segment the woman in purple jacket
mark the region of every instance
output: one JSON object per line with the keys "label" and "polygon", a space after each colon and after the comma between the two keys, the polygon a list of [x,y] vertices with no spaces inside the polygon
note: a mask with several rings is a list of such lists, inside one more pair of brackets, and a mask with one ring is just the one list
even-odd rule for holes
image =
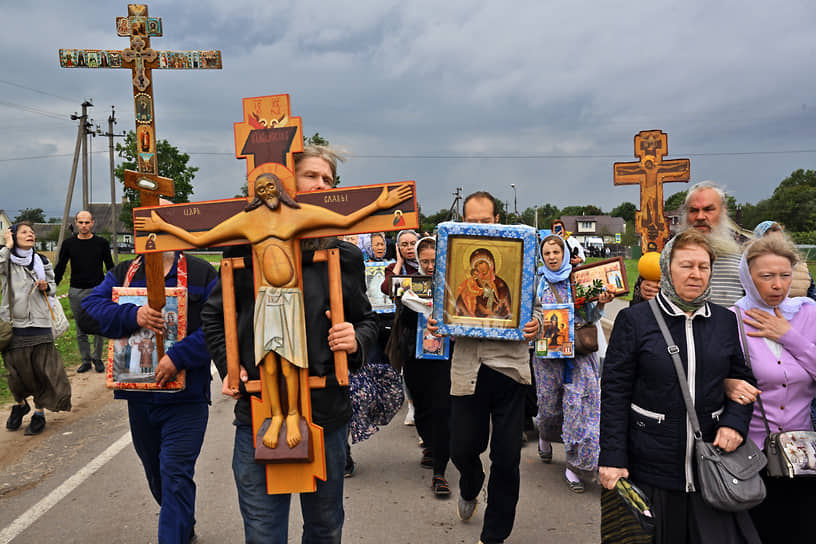
{"label": "woman in purple jacket", "polygon": [[[758,389],[742,381],[727,380],[726,388],[731,399],[742,404],[752,403],[760,392],[771,432],[787,430],[812,430],[809,405],[816,394],[816,302],[806,297],[789,298],[793,268],[800,258],[793,244],[783,237],[767,236],[756,240],[747,247],[740,262],[740,279],[746,294],[732,309],[741,313],[745,326],[747,350]],[[812,535],[810,525],[803,522],[816,512],[816,478],[772,478],[763,472],[767,493],[766,501],[749,511],[763,542],[776,542],[782,529],[786,540],[793,542],[811,541]],[[766,431],[759,405],[755,403],[748,436],[760,447],[764,446]],[[816,451],[809,451],[808,457],[810,465],[816,465]]]}

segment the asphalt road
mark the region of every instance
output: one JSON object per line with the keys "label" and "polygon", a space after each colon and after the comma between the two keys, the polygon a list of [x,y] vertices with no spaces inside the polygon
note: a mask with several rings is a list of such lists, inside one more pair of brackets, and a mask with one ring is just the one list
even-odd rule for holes
{"label": "asphalt road", "polygon": [[[111,393],[103,389],[98,394],[108,398],[69,421],[50,421],[46,433],[39,437],[23,437],[20,430],[12,436],[0,458],[0,543],[155,543],[158,509],[149,493],[140,464],[130,444],[125,403],[112,400]],[[454,493],[449,499],[436,499],[430,491],[430,472],[419,465],[421,455],[414,427],[403,426],[404,410],[369,440],[353,447],[353,455],[360,465],[355,477],[346,480],[344,541],[354,543],[477,543],[483,512],[481,505],[472,521],[464,524],[456,517],[457,470],[451,465],[447,472]],[[521,467],[521,493],[514,530],[508,542],[531,542],[586,543],[598,541],[600,489],[595,485],[589,485],[585,494],[577,495],[568,490],[563,478],[563,449],[556,445],[553,465],[540,463],[534,442],[523,447]],[[201,544],[243,542],[242,526],[230,464],[233,434],[231,422],[233,401],[220,395],[220,381],[213,381],[214,400],[203,450],[197,465],[197,531]],[[290,517],[290,542],[300,541],[300,505],[295,498]],[[27,446],[24,453],[14,456],[14,444]]]}

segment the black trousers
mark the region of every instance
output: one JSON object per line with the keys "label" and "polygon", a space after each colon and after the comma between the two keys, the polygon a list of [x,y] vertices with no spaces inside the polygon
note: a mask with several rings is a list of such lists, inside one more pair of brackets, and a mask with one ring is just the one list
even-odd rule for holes
{"label": "black trousers", "polygon": [[780,541],[791,542],[809,542],[813,537],[813,529],[807,521],[816,511],[816,478],[796,478],[792,479],[771,477],[763,470],[763,479],[766,486],[767,494],[763,503],[748,511],[763,543],[771,543]]}
{"label": "black trousers", "polygon": [[519,494],[521,444],[526,386],[482,364],[479,370],[474,395],[451,397],[451,458],[460,473],[460,495],[468,501],[477,497],[485,478],[480,456],[487,448],[489,439],[491,464],[487,490],[489,499],[485,510],[481,539],[484,543],[505,541],[512,531]]}
{"label": "black trousers", "polygon": [[414,405],[414,417],[417,430],[426,447],[430,448],[433,456],[433,475],[444,475],[450,456],[450,360],[417,359],[411,358],[405,362],[403,369],[404,379]]}

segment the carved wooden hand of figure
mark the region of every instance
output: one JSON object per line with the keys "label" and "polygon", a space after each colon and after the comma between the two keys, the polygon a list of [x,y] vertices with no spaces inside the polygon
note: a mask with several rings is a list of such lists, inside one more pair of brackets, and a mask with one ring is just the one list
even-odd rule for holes
{"label": "carved wooden hand of figure", "polygon": [[135,217],[133,222],[135,231],[152,232],[159,232],[164,230],[166,223],[155,211],[151,211],[150,217]]}
{"label": "carved wooden hand of figure", "polygon": [[413,193],[411,185],[404,185],[393,191],[389,191],[387,187],[383,187],[382,193],[377,200],[377,204],[380,209],[388,209],[410,198]]}

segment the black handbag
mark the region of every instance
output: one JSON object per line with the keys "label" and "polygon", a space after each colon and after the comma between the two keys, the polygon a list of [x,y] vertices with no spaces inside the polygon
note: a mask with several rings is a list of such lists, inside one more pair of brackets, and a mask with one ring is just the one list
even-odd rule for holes
{"label": "black handbag", "polygon": [[[813,457],[806,454],[810,452],[816,452],[816,432],[809,430],[783,431],[771,433],[761,396],[757,396],[757,402],[761,412],[766,432],[766,437],[764,443],[764,452],[767,459],[767,470],[768,476],[790,478],[816,476],[816,467],[813,462]],[[736,311],[743,347],[744,356],[747,364],[751,368],[750,356],[740,309],[737,306]]]}
{"label": "black handbag", "polygon": [[710,443],[703,441],[699,423],[690,394],[686,377],[679,355],[679,349],[673,340],[655,299],[651,299],[649,304],[663,335],[675,367],[694,437],[697,466],[697,478],[700,492],[706,503],[715,508],[726,511],[736,512],[750,509],[762,502],[767,494],[760,472],[767,462],[762,452],[750,438],[746,438],[738,448],[731,452],[726,452]]}

